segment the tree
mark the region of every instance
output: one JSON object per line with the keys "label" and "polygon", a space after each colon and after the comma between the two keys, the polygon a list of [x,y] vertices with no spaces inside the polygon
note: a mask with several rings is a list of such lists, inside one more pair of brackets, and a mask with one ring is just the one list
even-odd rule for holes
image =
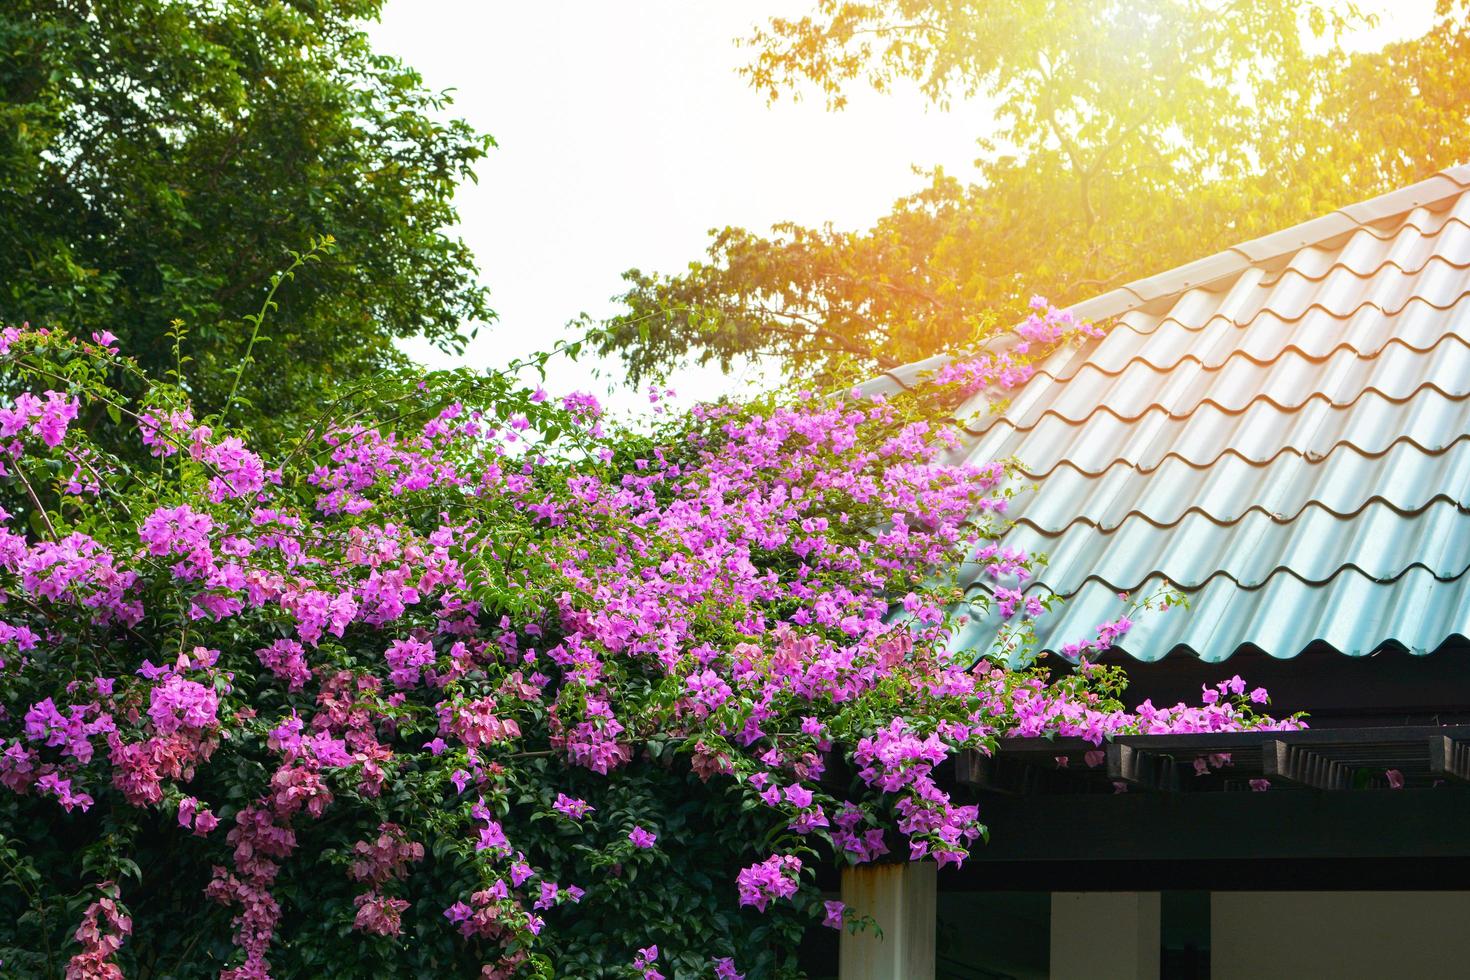
{"label": "tree", "polygon": [[882,0],[870,3],[819,0],[812,16],[774,20],[745,41],[753,55],[744,73],[771,100],[815,88],[837,110],[851,84],[916,84],[936,104],[983,92],[996,111],[972,184],[935,170],[927,183],[863,233],[780,224],[769,237],[732,227],[715,233],[706,258],[674,276],[628,271],[627,312],[604,323],[598,348],[621,355],[636,380],[687,358],[724,363],[751,353],[776,354],[795,372],[832,372],[846,360],[867,370],[924,358],[983,329],[986,310],[1013,323],[1033,290],[1067,304],[1419,178],[1460,161],[1470,114],[1470,37],[1461,0],[1440,0],[1435,24],[1424,36],[1354,56],[1343,50],[1344,30],[1361,20],[1354,12],[1332,13],[1303,0],[998,0]]}
{"label": "tree", "polygon": [[264,423],[304,410],[336,386],[404,361],[393,340],[419,334],[450,350],[466,342],[462,326],[493,317],[467,248],[444,231],[457,219],[451,196],[493,143],[461,121],[436,121],[450,99],[426,90],[415,71],[372,50],[358,23],[378,14],[379,0],[15,0],[0,6],[0,320],[116,334],[150,371],[175,367],[170,321],[184,321],[188,384],[202,412],[221,408],[252,330],[241,316],[255,310],[291,250],[329,233],[339,248],[283,292],[240,390]]}

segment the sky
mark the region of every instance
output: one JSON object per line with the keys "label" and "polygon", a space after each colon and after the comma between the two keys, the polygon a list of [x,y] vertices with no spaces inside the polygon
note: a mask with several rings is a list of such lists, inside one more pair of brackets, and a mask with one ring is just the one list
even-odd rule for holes
{"label": "sky", "polygon": [[[847,109],[829,113],[819,98],[770,105],[736,73],[745,55],[733,41],[770,16],[802,14],[814,0],[388,0],[381,21],[368,27],[377,47],[419,69],[431,89],[455,88],[453,111],[499,143],[456,199],[462,223],[456,231],[473,250],[500,319],[480,331],[462,358],[448,357],[423,344],[406,343],[405,350],[429,366],[497,367],[566,336],[564,325],[580,312],[601,316],[616,313],[623,269],[675,273],[704,253],[710,229],[734,224],[762,232],[780,220],[862,229],[924,181],[912,168],[940,166],[962,177],[970,172],[977,135],[989,129],[990,115],[984,101],[959,102],[946,112],[930,106],[912,89],[881,95],[854,88]],[[1378,28],[1353,43],[1365,48],[1427,28],[1433,0],[1360,0],[1360,8],[1385,14]],[[763,383],[759,368],[727,377],[712,368],[680,371],[670,381],[682,396],[701,399]],[[546,386],[556,393],[582,388],[604,396],[619,374],[616,362],[596,363],[555,365]],[[634,410],[646,401],[623,390],[604,401]]]}

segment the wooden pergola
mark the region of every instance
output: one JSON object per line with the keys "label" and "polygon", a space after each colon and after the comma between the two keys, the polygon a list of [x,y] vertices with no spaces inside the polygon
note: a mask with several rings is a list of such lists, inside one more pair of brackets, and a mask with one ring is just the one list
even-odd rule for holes
{"label": "wooden pergola", "polygon": [[992,835],[990,843],[977,845],[965,867],[936,872],[933,863],[883,864],[847,869],[842,875],[842,898],[857,911],[885,923],[883,935],[843,933],[840,958],[841,980],[934,976],[936,895],[940,889],[1076,893],[1079,920],[1101,914],[1088,895],[1105,892],[1123,896],[1105,910],[1122,958],[1157,956],[1157,925],[1149,935],[1147,893],[1165,889],[1331,889],[1345,887],[1417,889],[1463,888],[1470,879],[1470,725],[1416,725],[1270,732],[1121,736],[1100,747],[1080,739],[1005,739],[992,756],[962,754],[941,777],[957,797],[975,800]]}
{"label": "wooden pergola", "polygon": [[1415,725],[1220,733],[1119,736],[1101,746],[1079,738],[1002,740],[993,758],[969,751],[956,760],[953,782],[973,789],[1010,794],[1052,794],[1119,790],[1118,783],[1131,790],[1171,793],[1252,789],[1251,782],[1266,779],[1272,789],[1311,789],[1331,791],[1391,787],[1390,771],[1402,778],[1402,786],[1430,786],[1447,781],[1470,782],[1470,725],[1435,726]]}

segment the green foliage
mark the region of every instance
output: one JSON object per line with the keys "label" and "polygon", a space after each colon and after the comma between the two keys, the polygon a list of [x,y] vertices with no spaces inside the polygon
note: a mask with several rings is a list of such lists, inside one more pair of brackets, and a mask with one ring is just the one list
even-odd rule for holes
{"label": "green foliage", "polygon": [[1437,20],[1425,35],[1371,53],[1349,54],[1343,47],[1343,30],[1364,21],[1351,7],[1338,12],[1304,0],[999,0],[849,2],[818,0],[810,17],[775,20],[749,37],[748,81],[770,99],[814,89],[839,109],[850,86],[916,84],[937,104],[980,93],[994,104],[994,119],[980,121],[978,175],[968,184],[940,171],[865,232],[778,224],[769,237],[732,227],[715,233],[706,257],[675,276],[627,272],[626,312],[605,324],[598,349],[621,355],[635,381],[689,358],[725,365],[746,354],[774,354],[795,373],[832,373],[853,360],[868,370],[919,360],[964,340],[987,311],[1005,323],[1018,319],[1031,292],[1065,305],[1423,177],[1463,160],[1470,108],[1470,33],[1464,0],[1439,0]]}
{"label": "green foliage", "polygon": [[[160,374],[179,365],[169,323],[185,324],[191,395],[204,412],[224,406],[247,348],[253,361],[236,400],[271,437],[281,420],[318,402],[325,392],[405,362],[393,340],[419,334],[452,351],[466,342],[462,327],[492,318],[467,248],[444,231],[456,221],[452,192],[493,143],[460,121],[439,122],[448,96],[426,90],[416,71],[372,51],[358,24],[377,15],[382,0],[13,0],[0,6],[0,321],[115,333],[147,369]],[[260,336],[243,316],[257,308],[289,246],[304,246],[326,232],[336,237],[336,253],[302,273]]]}
{"label": "green foliage", "polygon": [[[991,751],[1000,732],[1104,738],[1122,732],[1277,727],[1255,709],[1266,697],[1234,677],[1204,706],[1125,712],[1119,671],[1083,668],[1053,682],[1044,666],[1008,669],[984,656],[1022,654],[1024,624],[1045,610],[1015,592],[965,593],[959,576],[971,566],[1019,582],[1029,560],[993,549],[1006,468],[949,463],[948,406],[1015,367],[1012,360],[978,360],[891,399],[808,393],[668,412],[644,432],[627,432],[584,393],[553,400],[516,376],[544,368],[549,353],[499,372],[386,372],[338,394],[263,457],[220,412],[195,420],[187,393],[112,348],[52,331],[0,329],[0,481],[19,502],[0,527],[0,960],[21,977],[141,978],[359,976],[632,977],[706,978],[736,968],[751,980],[802,976],[800,945],[811,930],[883,926],[823,893],[838,866],[885,857],[961,862],[984,832],[979,807],[952,798],[937,767],[957,750]],[[1039,356],[1092,330],[1051,309],[1025,331]],[[1145,596],[1074,649],[1100,650],[1168,596]],[[998,606],[996,643],[956,649],[956,628]]]}

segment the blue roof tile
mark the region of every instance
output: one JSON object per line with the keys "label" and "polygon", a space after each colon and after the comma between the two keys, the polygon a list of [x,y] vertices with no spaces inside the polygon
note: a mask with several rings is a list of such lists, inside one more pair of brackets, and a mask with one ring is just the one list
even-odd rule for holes
{"label": "blue roof tile", "polygon": [[[1120,646],[1143,661],[1184,650],[1216,662],[1247,646],[1286,659],[1319,642],[1356,656],[1394,645],[1422,654],[1470,631],[1470,165],[1125,287],[1074,308],[1081,315],[1118,317],[1107,336],[1080,351],[1059,351],[998,415],[984,415],[982,399],[967,407],[965,455],[977,459],[1014,458],[1031,488],[1018,487],[1005,543],[1050,556],[1026,591],[1066,600],[1034,624],[1041,649],[1056,651],[1124,611],[1118,593],[1148,594],[1168,581],[1187,595],[1191,609],[1145,614]],[[991,648],[1003,625],[983,605],[955,642],[975,651]],[[870,387],[909,382],[918,372],[899,369]],[[1017,582],[966,581],[974,596]]]}

